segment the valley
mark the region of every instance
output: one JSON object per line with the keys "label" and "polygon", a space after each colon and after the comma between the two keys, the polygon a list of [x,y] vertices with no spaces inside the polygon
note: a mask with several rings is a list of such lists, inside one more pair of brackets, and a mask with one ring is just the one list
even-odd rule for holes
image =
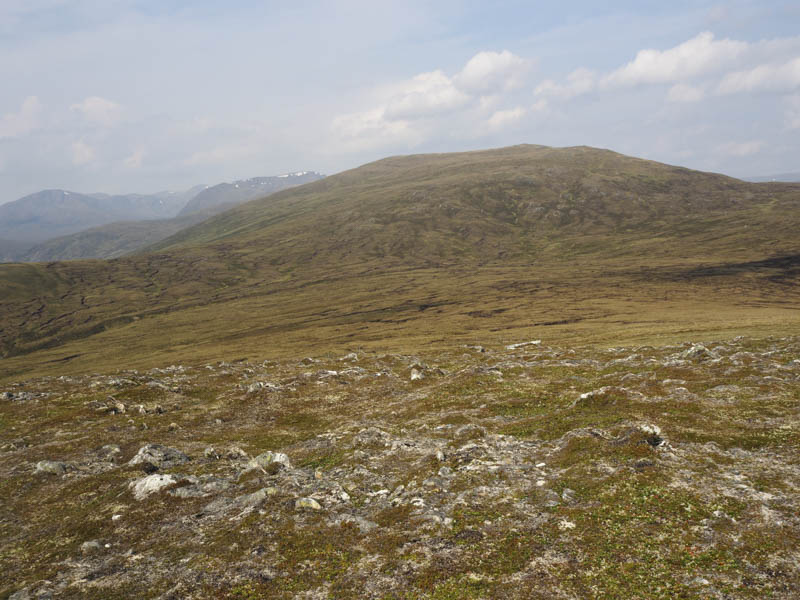
{"label": "valley", "polygon": [[624,156],[607,150],[524,145],[478,152],[392,157],[239,205],[126,256],[112,259],[0,265],[0,540],[0,595],[15,600],[59,598],[392,599],[796,598],[800,592],[798,503],[800,432],[800,183],[753,183]]}

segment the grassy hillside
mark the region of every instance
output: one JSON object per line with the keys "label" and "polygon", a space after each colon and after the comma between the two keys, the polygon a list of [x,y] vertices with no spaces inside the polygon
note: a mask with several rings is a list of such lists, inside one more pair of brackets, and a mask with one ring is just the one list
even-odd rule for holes
{"label": "grassy hillside", "polygon": [[236,356],[264,357],[357,347],[394,348],[455,345],[479,338],[512,341],[528,336],[602,344],[708,335],[800,330],[797,287],[800,247],[795,238],[800,219],[800,184],[757,184],[623,156],[603,149],[519,146],[490,151],[390,158],[246,204],[174,235],[143,254],[116,260],[2,266],[0,284],[7,293],[2,306],[1,375],[16,377],[26,374],[146,366],[175,360],[194,361]]}
{"label": "grassy hillside", "polygon": [[140,221],[128,221],[106,224],[72,234],[48,240],[16,254],[16,261],[37,262],[91,258],[114,258],[122,256],[158,242],[189,226],[199,223],[212,213],[196,213],[181,217]]}

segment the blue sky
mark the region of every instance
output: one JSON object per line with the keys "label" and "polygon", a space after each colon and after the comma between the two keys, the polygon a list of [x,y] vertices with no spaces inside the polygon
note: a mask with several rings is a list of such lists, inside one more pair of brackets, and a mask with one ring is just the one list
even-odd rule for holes
{"label": "blue sky", "polygon": [[740,176],[800,171],[800,5],[796,2],[617,2],[605,7],[595,2],[360,1],[338,2],[196,2],[112,0],[2,0],[0,12],[0,203],[47,187],[78,191],[147,192],[299,170],[335,173],[392,154],[465,150],[523,143],[597,146],[656,160]]}

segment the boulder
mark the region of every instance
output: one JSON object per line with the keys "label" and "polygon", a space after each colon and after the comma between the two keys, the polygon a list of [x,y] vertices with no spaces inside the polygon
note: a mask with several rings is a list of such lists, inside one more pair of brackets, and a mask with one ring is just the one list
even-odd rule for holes
{"label": "boulder", "polygon": [[152,474],[140,479],[132,482],[128,485],[132,490],[135,499],[140,501],[145,499],[150,495],[159,492],[166,487],[175,484],[176,480],[172,475],[166,474]]}
{"label": "boulder", "polygon": [[64,475],[68,469],[68,465],[64,462],[47,460],[37,462],[35,469],[36,474],[42,473],[58,475]]}
{"label": "boulder", "polygon": [[301,509],[322,510],[322,506],[313,498],[306,497],[295,500],[295,506],[297,509]]}
{"label": "boulder", "polygon": [[132,466],[141,465],[146,468],[149,467],[154,470],[173,467],[189,461],[188,456],[176,449],[157,444],[148,444],[139,449],[138,453],[127,463]]}

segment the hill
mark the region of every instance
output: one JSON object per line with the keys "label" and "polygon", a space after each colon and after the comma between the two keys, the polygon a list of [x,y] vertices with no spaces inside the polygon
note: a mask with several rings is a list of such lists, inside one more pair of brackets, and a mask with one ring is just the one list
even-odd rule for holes
{"label": "hill", "polygon": [[679,340],[686,331],[700,336],[797,330],[800,263],[796,232],[800,219],[800,184],[755,184],[584,147],[520,146],[489,151],[390,158],[247,203],[165,239],[145,253],[116,260],[2,266],[0,281],[8,296],[1,309],[4,376],[153,365],[175,360],[197,361],[246,356],[266,357],[354,348],[412,348],[459,345],[478,339],[499,341],[539,337],[573,343],[607,344]]}
{"label": "hill", "polygon": [[189,226],[199,223],[216,213],[210,211],[192,213],[184,216],[167,219],[116,222],[87,229],[79,232],[45,241],[35,245],[16,251],[7,262],[38,262],[72,260],[91,258],[117,258],[158,242]]}
{"label": "hill", "polygon": [[181,193],[165,192],[150,195],[132,194],[123,195],[83,194],[58,189],[41,191],[0,206],[0,239],[17,241],[31,244],[81,231],[85,229],[117,221],[168,218],[175,217],[189,199],[200,190],[194,188]]}
{"label": "hill", "polygon": [[33,243],[10,240],[6,240],[0,239],[0,262],[13,262],[20,255],[33,246]]}
{"label": "hill", "polygon": [[178,216],[184,216],[195,212],[213,210],[220,212],[225,209],[252,199],[269,195],[282,190],[321,179],[325,176],[310,170],[282,175],[265,177],[259,177],[227,183],[223,183],[205,188],[192,198],[180,212]]}

